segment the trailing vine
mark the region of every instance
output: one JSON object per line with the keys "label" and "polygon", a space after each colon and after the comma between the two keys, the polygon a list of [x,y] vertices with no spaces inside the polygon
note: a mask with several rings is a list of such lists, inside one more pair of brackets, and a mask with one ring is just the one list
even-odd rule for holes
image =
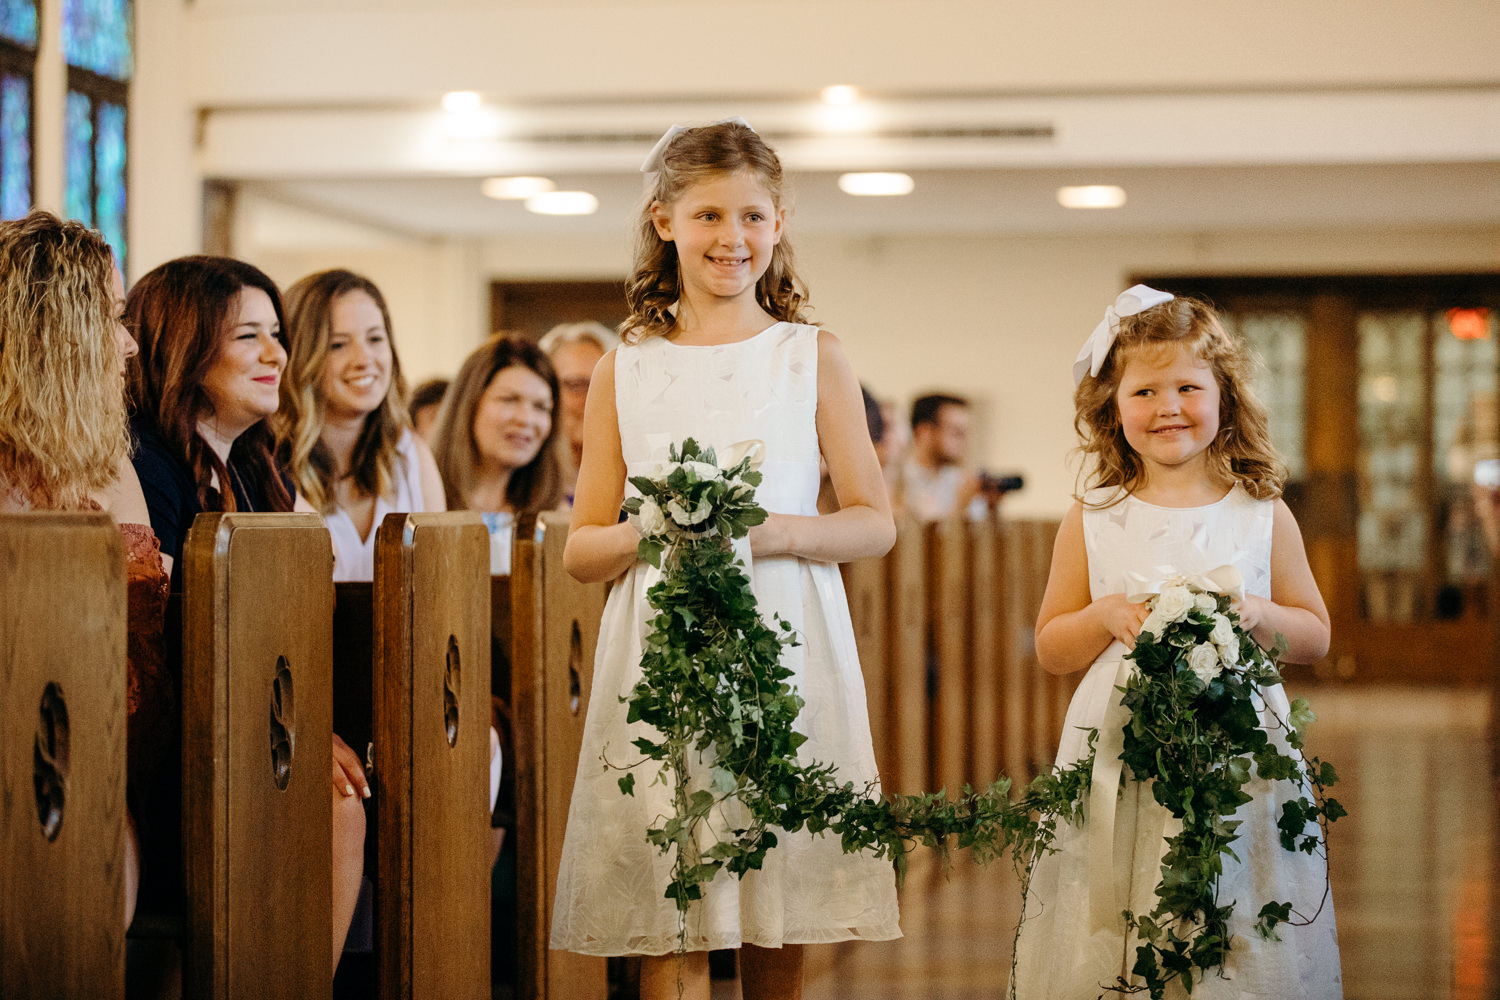
{"label": "trailing vine", "polygon": [[[1054,851],[1059,824],[1078,825],[1091,787],[1098,730],[1089,731],[1087,758],[1037,777],[1012,800],[1012,781],[1002,776],[982,791],[885,796],[873,785],[841,781],[834,765],[797,759],[806,738],[793,727],[803,705],[780,655],[798,642],[795,632],[780,615],[765,623],[734,545],[767,516],[753,500],[760,478],[749,457],[720,469],[713,451],[687,439],[654,474],[630,479],[640,494],[622,505],[640,533],[639,556],[664,572],[648,591],[649,619],[639,682],[627,698],[629,723],[644,723],[652,733],[632,742],[642,759],[618,779],[623,794],[634,795],[637,766],[657,762],[653,781],[670,786],[672,809],[643,834],[674,861],[665,894],[678,909],[679,950],[687,950],[686,912],[722,870],[738,876],[761,868],[780,831],[836,835],[845,852],[870,852],[905,872],[906,854],[919,843],[946,855],[954,847],[971,850],[982,864],[1009,851],[1026,895],[1037,859]],[[1328,824],[1345,813],[1324,791],[1338,779],[1331,764],[1281,752],[1262,723],[1263,687],[1279,683],[1280,644],[1268,653],[1240,628],[1230,595],[1181,577],[1163,586],[1131,657],[1136,665],[1122,691],[1127,716],[1120,759],[1130,780],[1150,782],[1154,798],[1183,824],[1168,843],[1151,913],[1124,913],[1126,927],[1140,939],[1133,970],[1143,987],[1122,980],[1104,989],[1160,997],[1174,978],[1186,989],[1223,964],[1230,947],[1228,924],[1234,905],[1217,899],[1218,878],[1238,836],[1233,812],[1251,797],[1243,788],[1253,778],[1292,782],[1297,791],[1279,816],[1281,846],[1289,851],[1322,852]],[[1257,914],[1256,931],[1273,938],[1279,925],[1311,922],[1286,902],[1268,901]],[[1285,720],[1271,717],[1290,748],[1301,750],[1301,728],[1314,717],[1300,699]],[[1323,826],[1324,838],[1306,832],[1311,822]]]}

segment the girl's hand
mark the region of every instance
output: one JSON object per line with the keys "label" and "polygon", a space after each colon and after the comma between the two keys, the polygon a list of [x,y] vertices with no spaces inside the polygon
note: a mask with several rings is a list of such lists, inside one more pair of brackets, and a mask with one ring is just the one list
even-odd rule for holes
{"label": "girl's hand", "polygon": [[332,780],[334,791],[346,797],[354,795],[356,791],[364,798],[370,798],[371,790],[358,756],[337,734],[333,734],[333,751]]}
{"label": "girl's hand", "polygon": [[768,513],[766,521],[750,528],[748,535],[752,557],[760,557],[784,554],[789,551],[786,515],[772,513]]}
{"label": "girl's hand", "polygon": [[1269,603],[1266,599],[1253,595],[1246,595],[1237,602],[1232,602],[1231,607],[1239,616],[1239,626],[1247,632],[1252,632],[1265,619],[1265,606]]}
{"label": "girl's hand", "polygon": [[1094,601],[1092,607],[1100,617],[1100,621],[1112,636],[1128,648],[1133,649],[1150,610],[1146,603],[1130,603],[1123,594],[1111,594]]}

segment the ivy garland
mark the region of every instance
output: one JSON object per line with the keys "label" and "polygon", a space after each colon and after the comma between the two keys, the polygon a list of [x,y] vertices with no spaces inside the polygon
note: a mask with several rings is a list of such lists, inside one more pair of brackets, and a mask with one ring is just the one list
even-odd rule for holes
{"label": "ivy garland", "polygon": [[[796,760],[805,737],[793,728],[803,702],[791,685],[780,651],[798,640],[781,616],[765,623],[733,544],[767,516],[753,499],[761,478],[748,457],[725,470],[712,451],[688,438],[652,476],[630,478],[639,493],[622,506],[640,532],[639,557],[664,571],[646,595],[653,613],[641,659],[642,678],[626,700],[630,723],[643,722],[655,732],[632,743],[643,757],[617,781],[623,794],[634,795],[636,766],[657,762],[654,780],[671,786],[672,813],[644,832],[648,841],[674,858],[666,894],[678,910],[680,950],[686,951],[686,911],[722,869],[739,877],[762,866],[781,829],[838,836],[845,852],[868,851],[905,871],[907,852],[920,843],[946,856],[953,846],[971,850],[981,864],[1009,852],[1026,894],[1036,859],[1053,851],[1059,823],[1079,824],[1090,788],[1097,731],[1090,731],[1087,759],[1036,778],[1013,800],[1011,780],[1002,776],[983,791],[883,796],[875,785],[840,782],[833,765]],[[1266,653],[1240,628],[1228,597],[1176,580],[1153,605],[1174,615],[1152,614],[1131,656],[1139,668],[1124,687],[1124,705],[1130,713],[1121,758],[1131,779],[1151,782],[1154,798],[1183,823],[1168,845],[1155,910],[1124,917],[1141,941],[1133,971],[1146,985],[1133,987],[1122,979],[1110,990],[1162,997],[1167,983],[1180,978],[1187,991],[1209,971],[1221,967],[1230,947],[1227,925],[1234,904],[1220,905],[1215,894],[1223,860],[1237,836],[1232,813],[1251,797],[1242,788],[1252,777],[1293,782],[1299,796],[1285,803],[1279,823],[1283,848],[1311,852],[1324,850],[1327,824],[1345,813],[1323,790],[1338,779],[1332,766],[1313,757],[1307,764],[1279,751],[1260,724],[1261,687],[1281,682],[1276,666],[1283,647]],[[1279,923],[1308,923],[1318,915],[1295,915],[1290,903],[1268,902],[1258,913],[1257,930],[1272,938]],[[1301,728],[1314,717],[1299,699],[1286,720],[1274,719],[1293,749],[1302,747]],[[1324,827],[1324,840],[1304,832],[1315,820]]]}

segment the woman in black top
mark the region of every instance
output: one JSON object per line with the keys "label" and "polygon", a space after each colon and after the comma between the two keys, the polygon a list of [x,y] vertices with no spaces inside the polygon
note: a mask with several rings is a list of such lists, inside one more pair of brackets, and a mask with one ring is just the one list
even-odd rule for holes
{"label": "woman in black top", "polygon": [[[195,516],[202,511],[292,511],[295,501],[291,481],[274,458],[274,435],[269,419],[278,408],[280,379],[287,362],[281,297],[274,283],[256,267],[227,257],[195,256],[169,261],[143,276],[126,299],[126,319],[140,346],[130,374],[136,468],[174,590],[180,589],[182,544]],[[333,965],[337,964],[358,894],[362,870],[365,821],[362,799],[371,793],[357,756],[335,735],[333,773]]]}

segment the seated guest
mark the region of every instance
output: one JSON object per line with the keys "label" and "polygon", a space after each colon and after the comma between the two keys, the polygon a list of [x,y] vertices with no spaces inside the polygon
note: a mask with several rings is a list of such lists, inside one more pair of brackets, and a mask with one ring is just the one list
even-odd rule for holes
{"label": "seated guest", "polygon": [[427,444],[413,433],[407,419],[404,384],[383,296],[372,282],[346,270],[329,270],[302,278],[286,294],[290,357],[281,393],[279,431],[299,496],[324,515],[335,550],[334,581],[373,579],[375,530],[388,512],[444,511],[442,480]]}
{"label": "seated guest", "polygon": [[[192,256],[171,261],[150,271],[132,289],[126,301],[126,320],[138,339],[139,355],[131,370],[132,428],[137,440],[135,466],[175,589],[181,588],[180,556],[187,532],[197,514],[204,511],[291,511],[296,498],[291,480],[274,459],[274,434],[269,420],[277,412],[281,377],[287,361],[281,296],[273,281],[252,265],[224,257]],[[333,964],[336,968],[358,893],[362,871],[365,822],[362,798],[370,793],[358,756],[335,735],[332,776],[333,814]]]}
{"label": "seated guest", "polygon": [[131,463],[124,394],[125,368],[137,347],[123,324],[125,290],[110,249],[100,234],[76,223],[37,210],[21,220],[0,223],[0,512],[39,510],[105,510],[114,515],[125,537],[127,558],[127,769],[126,924],[135,912],[140,872],[138,792],[161,764],[176,695],[164,665],[161,644],[167,580],[140,486]]}
{"label": "seated guest", "polygon": [[559,456],[563,464],[564,489],[570,502],[583,452],[583,413],[593,370],[604,354],[620,345],[620,338],[607,327],[597,322],[576,322],[556,325],[540,339],[538,346],[548,357],[556,371],[560,389],[560,415]]}
{"label": "seated guest", "polygon": [[438,414],[450,381],[444,378],[433,378],[420,383],[411,393],[409,407],[409,415],[415,433],[430,445],[434,434]]}
{"label": "seated guest", "polygon": [[536,345],[518,338],[495,335],[466,359],[453,383],[439,418],[434,453],[452,507],[480,511],[491,534],[491,573],[508,576],[510,569],[510,540],[515,514],[558,508],[564,492],[554,442],[557,431],[558,382],[550,361]]}

